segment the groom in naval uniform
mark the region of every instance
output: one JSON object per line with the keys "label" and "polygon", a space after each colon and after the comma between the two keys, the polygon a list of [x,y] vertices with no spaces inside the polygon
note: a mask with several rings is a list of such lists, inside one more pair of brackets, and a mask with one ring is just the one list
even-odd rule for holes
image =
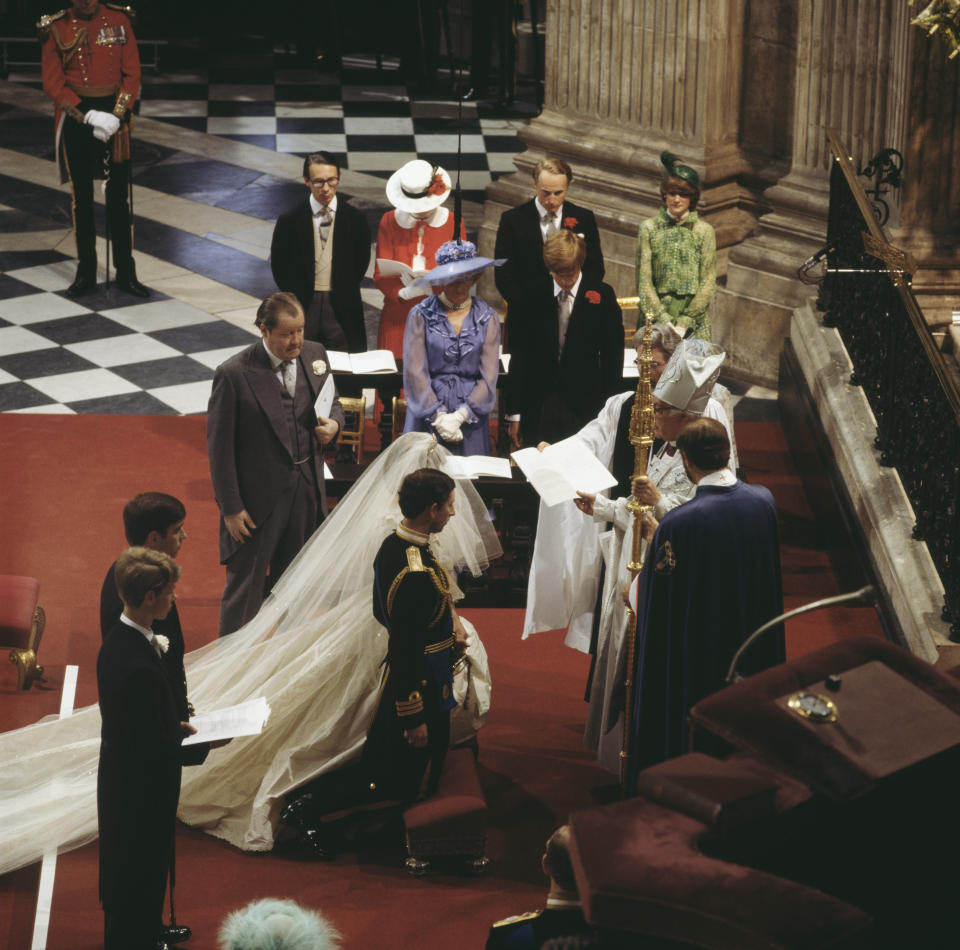
{"label": "groom in naval uniform", "polygon": [[207,445],[214,493],[221,513],[219,557],[227,570],[218,630],[221,637],[240,628],[256,614],[265,596],[327,513],[323,468],[323,448],[337,437],[345,417],[334,389],[332,407],[322,417],[315,414],[315,401],[331,374],[324,345],[304,340],[304,315],[298,299],[291,293],[275,293],[261,303],[255,320],[263,338],[220,365],[214,377],[207,418]]}

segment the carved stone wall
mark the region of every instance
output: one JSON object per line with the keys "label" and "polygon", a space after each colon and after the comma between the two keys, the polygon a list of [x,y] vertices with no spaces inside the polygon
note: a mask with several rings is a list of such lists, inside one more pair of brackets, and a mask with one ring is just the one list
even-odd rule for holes
{"label": "carved stone wall", "polygon": [[[960,285],[960,272],[949,267],[959,245],[960,175],[955,157],[960,151],[960,62],[946,64],[945,55],[909,24],[910,9],[899,0],[547,0],[545,108],[520,134],[527,150],[516,158],[518,172],[489,185],[480,239],[482,252],[490,253],[501,212],[532,197],[531,169],[545,153],[565,157],[576,170],[570,198],[596,211],[607,263],[607,279],[621,296],[634,294],[635,229],[659,206],[660,151],[666,147],[702,172],[702,214],[717,230],[720,285],[712,311],[714,338],[727,348],[731,373],[773,385],[781,342],[804,291],[795,271],[824,242],[830,157],[824,132],[833,127],[861,167],[883,146],[905,151],[907,187],[900,216],[922,261],[936,266],[941,286]],[[946,198],[943,208],[930,200],[923,174],[925,151],[937,165],[937,194]],[[493,300],[497,298],[490,277],[482,289]]]}

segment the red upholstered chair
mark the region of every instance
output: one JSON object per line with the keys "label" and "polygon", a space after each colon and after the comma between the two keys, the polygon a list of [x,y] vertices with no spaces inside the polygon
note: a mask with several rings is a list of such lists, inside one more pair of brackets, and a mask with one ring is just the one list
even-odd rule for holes
{"label": "red upholstered chair", "polygon": [[477,774],[474,751],[469,748],[456,748],[448,753],[436,792],[431,797],[408,808],[404,813],[408,855],[406,866],[414,874],[424,874],[435,857],[466,857],[474,871],[482,871],[489,862],[485,855],[487,808]]}
{"label": "red upholstered chair", "polygon": [[860,909],[827,894],[779,876],[702,854],[699,843],[709,829],[703,822],[640,798],[571,814],[571,855],[586,919],[605,930],[638,935],[632,946],[646,946],[645,938],[678,941],[686,945],[713,950],[864,950],[874,946],[872,919]]}
{"label": "red upholstered chair", "polygon": [[45,623],[45,612],[38,603],[39,581],[33,577],[9,575],[0,575],[0,648],[11,648],[10,659],[18,667],[18,688],[28,690],[35,679],[43,679],[43,668],[37,664],[37,654]]}

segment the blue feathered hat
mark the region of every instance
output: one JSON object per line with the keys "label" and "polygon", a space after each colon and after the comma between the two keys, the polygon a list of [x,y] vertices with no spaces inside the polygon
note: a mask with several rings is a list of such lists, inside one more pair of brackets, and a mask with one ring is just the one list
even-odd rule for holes
{"label": "blue feathered hat", "polygon": [[507,259],[494,259],[477,256],[477,249],[475,244],[469,241],[450,241],[441,245],[436,254],[437,266],[413,283],[412,287],[428,288],[434,286],[443,286],[480,273],[492,266],[501,266]]}

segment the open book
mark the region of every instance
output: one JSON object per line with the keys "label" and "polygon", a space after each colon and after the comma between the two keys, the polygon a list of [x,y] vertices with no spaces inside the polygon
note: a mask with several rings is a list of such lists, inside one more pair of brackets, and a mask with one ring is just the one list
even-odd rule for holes
{"label": "open book", "polygon": [[330,368],[334,372],[340,372],[356,374],[383,373],[397,373],[398,369],[393,353],[389,350],[375,350],[363,352],[351,353],[340,351],[327,350]]}
{"label": "open book", "polygon": [[473,479],[483,476],[498,477],[508,479],[512,478],[509,459],[482,455],[468,456],[462,456],[450,455],[445,462],[445,469],[452,478],[469,478]]}
{"label": "open book", "polygon": [[577,436],[573,436],[547,447],[542,453],[535,447],[521,449],[512,453],[512,457],[548,507],[575,498],[577,490],[595,494],[616,484],[617,480],[597,459]]}
{"label": "open book", "polygon": [[420,277],[427,273],[427,269],[415,269],[402,262],[388,259],[378,258],[377,265],[382,276],[389,277],[399,276],[403,285],[407,287]]}

